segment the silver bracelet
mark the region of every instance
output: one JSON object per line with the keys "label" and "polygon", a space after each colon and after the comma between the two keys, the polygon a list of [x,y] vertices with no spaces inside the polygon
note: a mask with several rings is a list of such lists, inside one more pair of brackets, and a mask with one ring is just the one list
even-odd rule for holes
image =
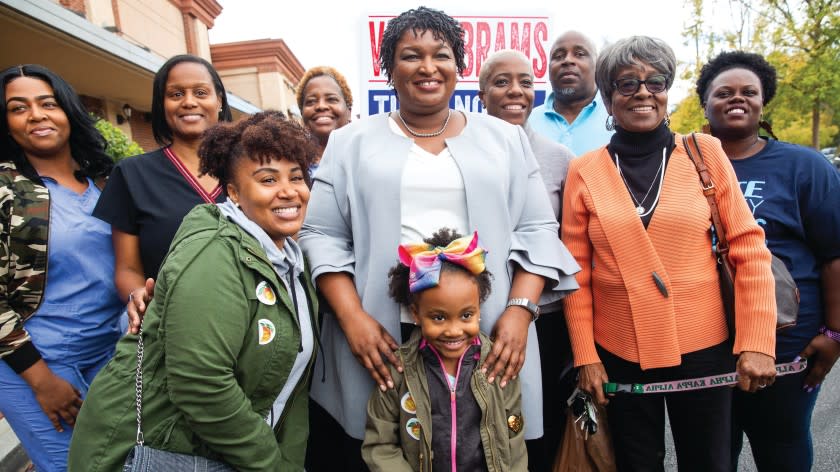
{"label": "silver bracelet", "polygon": [[529,311],[532,317],[532,321],[536,321],[540,315],[540,307],[526,298],[513,298],[508,301],[506,307],[517,306],[521,307]]}

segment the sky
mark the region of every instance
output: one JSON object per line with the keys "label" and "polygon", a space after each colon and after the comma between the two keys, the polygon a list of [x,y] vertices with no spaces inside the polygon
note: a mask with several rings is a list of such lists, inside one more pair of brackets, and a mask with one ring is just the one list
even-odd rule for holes
{"label": "sky", "polygon": [[[552,2],[520,2],[496,0],[473,0],[451,1],[429,0],[423,2],[404,0],[337,0],[320,2],[260,0],[218,0],[224,9],[209,32],[211,44],[256,39],[283,39],[305,69],[320,65],[330,65],[346,76],[357,102],[361,99],[362,73],[362,48],[368,33],[365,20],[368,14],[391,15],[422,5],[443,10],[452,15],[490,15],[513,16],[523,14],[540,14],[549,16],[548,47],[559,34],[570,29],[578,30],[592,38],[598,48],[617,39],[636,34],[655,36],[665,40],[674,50],[680,64],[677,71],[682,72],[684,64],[693,60],[695,53],[681,35],[685,25],[690,23],[690,11],[678,0],[655,2],[628,2],[620,0],[556,0]],[[693,90],[693,84],[677,80],[669,95],[669,104],[671,108]],[[710,13],[721,28],[729,28],[730,11],[725,5]]]}

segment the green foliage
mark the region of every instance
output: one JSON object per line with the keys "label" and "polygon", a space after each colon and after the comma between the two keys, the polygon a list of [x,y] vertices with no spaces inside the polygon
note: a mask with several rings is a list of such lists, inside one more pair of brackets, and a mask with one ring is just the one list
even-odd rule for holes
{"label": "green foliage", "polygon": [[[805,2],[795,2],[787,0],[764,0],[773,30],[772,34],[774,50],[767,58],[779,69],[781,106],[772,102],[773,109],[781,113],[786,109],[796,114],[790,118],[791,128],[790,133],[797,136],[799,143],[819,148],[821,144],[833,142],[837,129],[830,121],[835,111],[840,110],[840,86],[833,78],[840,74],[840,0],[813,0]],[[801,126],[794,126],[807,116],[810,126],[809,140],[802,141]],[[783,133],[778,133],[781,139]]]}
{"label": "green foliage", "polygon": [[[814,83],[816,76],[815,65],[803,52],[787,53],[776,51],[767,56],[768,61],[776,67],[779,85],[776,97],[765,109],[765,116],[772,124],[775,132],[779,139],[807,146],[827,147],[832,144],[840,129],[833,120],[837,107],[830,104],[831,100],[818,101],[813,94],[821,85]],[[814,105],[818,106],[820,117],[817,143],[813,143]]]}
{"label": "green foliage", "polygon": [[704,112],[699,102],[699,99],[695,93],[691,93],[677,105],[675,109],[670,115],[671,124],[670,128],[675,131],[682,134],[687,134],[693,131],[699,132],[706,123]]}
{"label": "green foliage", "polygon": [[105,139],[107,143],[106,151],[116,163],[127,157],[142,154],[144,151],[138,143],[128,138],[126,134],[120,129],[109,122],[101,118],[96,121],[95,126]]}
{"label": "green foliage", "polygon": [[[682,76],[690,80],[696,78],[701,64],[722,50],[746,50],[764,55],[777,69],[779,84],[776,98],[764,109],[764,117],[772,123],[775,133],[780,139],[819,148],[840,142],[840,80],[835,79],[840,76],[840,0],[727,0],[683,0],[693,18],[686,24],[683,34],[687,44],[693,44],[695,51],[695,62],[687,64]],[[678,104],[672,116],[672,128],[679,131],[697,129],[704,122],[697,98],[692,95]],[[731,29],[707,28],[710,17],[716,23],[728,13],[732,21]]]}

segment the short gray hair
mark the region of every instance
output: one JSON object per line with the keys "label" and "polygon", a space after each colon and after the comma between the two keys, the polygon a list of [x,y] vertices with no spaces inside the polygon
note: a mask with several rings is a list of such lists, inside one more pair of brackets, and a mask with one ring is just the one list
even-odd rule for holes
{"label": "short gray hair", "polygon": [[504,49],[492,53],[481,66],[478,80],[479,82],[479,90],[485,91],[487,83],[490,78],[490,75],[497,62],[504,59],[512,58],[516,58],[521,60],[528,65],[532,80],[534,76],[533,68],[529,58],[523,53],[514,49]]}
{"label": "short gray hair", "polygon": [[671,47],[661,39],[645,36],[633,36],[619,40],[605,47],[598,58],[596,66],[595,79],[604,103],[611,104],[612,84],[619,69],[643,64],[647,64],[662,73],[668,75],[667,89],[671,88],[675,77],[676,67],[676,60],[675,55]]}

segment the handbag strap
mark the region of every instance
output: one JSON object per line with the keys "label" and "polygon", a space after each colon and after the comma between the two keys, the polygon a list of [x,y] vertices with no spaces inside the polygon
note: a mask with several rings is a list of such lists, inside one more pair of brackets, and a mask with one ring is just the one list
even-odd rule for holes
{"label": "handbag strap", "polygon": [[[610,395],[618,393],[645,394],[668,393],[688,391],[734,385],[738,383],[739,375],[736,371],[731,373],[719,374],[705,377],[675,380],[663,382],[643,384],[629,384],[610,382],[604,383],[602,387],[605,394]],[[778,364],[775,367],[777,377],[802,372],[808,367],[808,359],[801,360]]]}
{"label": "handbag strap", "polygon": [[144,438],[142,430],[142,404],[143,380],[142,365],[144,354],[143,329],[141,324],[138,335],[137,352],[136,350],[137,362],[135,373],[136,412],[137,429],[136,438],[136,444],[140,446],[144,445]]}
{"label": "handbag strap", "polygon": [[691,133],[691,138],[697,155],[697,159],[692,152],[688,136],[682,136],[684,147],[689,158],[694,164],[701,180],[703,193],[707,200],[711,211],[712,221],[713,228],[718,240],[715,249],[716,254],[726,260],[729,250],[729,246],[724,227],[722,223],[716,199],[716,194],[715,187],[708,169],[705,164],[695,133]]}

